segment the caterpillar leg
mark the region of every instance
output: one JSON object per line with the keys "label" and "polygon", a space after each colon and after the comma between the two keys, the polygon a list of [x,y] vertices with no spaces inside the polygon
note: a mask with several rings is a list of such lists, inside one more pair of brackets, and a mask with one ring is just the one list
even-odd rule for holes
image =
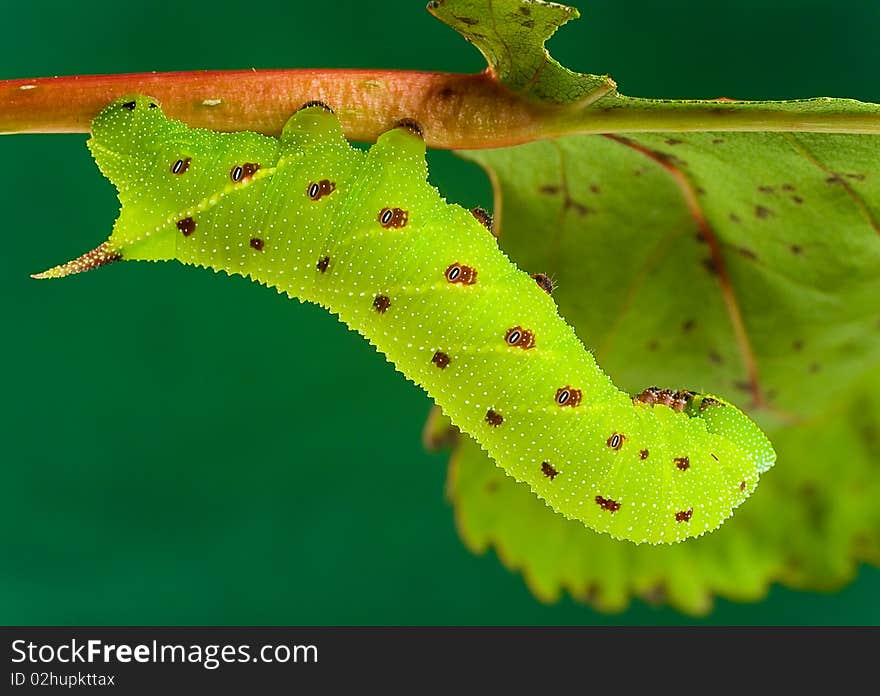
{"label": "caterpillar leg", "polygon": [[283,150],[290,153],[300,152],[304,148],[316,145],[336,145],[340,151],[351,149],[343,133],[340,121],[326,104],[316,101],[312,101],[307,103],[291,116],[282,128],[281,141]]}

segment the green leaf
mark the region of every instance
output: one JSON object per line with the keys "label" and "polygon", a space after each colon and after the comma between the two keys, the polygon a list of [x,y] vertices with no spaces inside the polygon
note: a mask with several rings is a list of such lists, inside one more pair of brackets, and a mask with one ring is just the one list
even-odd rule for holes
{"label": "green leaf", "polygon": [[[766,427],[778,450],[778,466],[764,477],[756,493],[719,532],[669,548],[642,548],[600,537],[561,518],[490,465],[468,439],[462,439],[451,464],[450,491],[463,539],[477,551],[493,546],[508,567],[520,569],[537,597],[553,601],[563,589],[606,610],[622,609],[633,595],[664,600],[689,613],[708,611],[713,594],[744,600],[759,599],[773,580],[803,588],[833,588],[852,576],[857,560],[880,562],[880,518],[874,502],[880,492],[876,424],[880,419],[880,140],[874,135],[830,132],[809,114],[825,114],[841,121],[878,110],[877,105],[827,99],[786,102],[685,102],[633,99],[612,93],[578,109],[579,119],[620,111],[631,112],[632,132],[621,135],[568,135],[509,148],[462,153],[488,170],[496,190],[495,211],[502,248],[526,271],[547,273],[556,281],[558,306],[615,381],[633,393],[651,385],[707,391],[730,397]],[[453,25],[480,46],[498,77],[514,90],[551,103],[570,102],[569,72],[547,59],[546,78],[524,79],[553,29],[574,15],[555,6],[530,35],[497,18],[545,5],[511,0],[506,3],[446,0],[443,15],[481,19],[479,24]],[[741,113],[763,109],[764,131],[754,122],[746,132],[717,130]],[[669,125],[669,132],[655,132],[658,123]]]}
{"label": "green leaf", "polygon": [[615,90],[615,83],[609,77],[576,73],[562,66],[551,57],[544,44],[562,24],[579,17],[578,10],[561,4],[510,0],[435,0],[427,5],[430,12],[455,29],[480,50],[488,62],[490,69],[498,80],[514,91],[537,99],[558,103],[567,103],[594,99]]}
{"label": "green leaf", "polygon": [[744,101],[728,99],[689,100],[649,99],[621,95],[611,77],[573,72],[552,59],[544,44],[559,27],[580,15],[574,8],[538,0],[434,0],[428,4],[429,11],[456,30],[477,47],[487,60],[489,72],[515,94],[546,104],[545,111],[533,126],[537,138],[552,134],[623,132],[629,131],[674,132],[723,130],[879,133],[880,105],[848,99],[822,97],[784,101]]}

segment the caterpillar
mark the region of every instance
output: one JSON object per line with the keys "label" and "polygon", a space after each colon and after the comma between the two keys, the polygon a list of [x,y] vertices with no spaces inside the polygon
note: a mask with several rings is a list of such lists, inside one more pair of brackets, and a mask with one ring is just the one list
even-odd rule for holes
{"label": "caterpillar", "polygon": [[219,133],[167,119],[155,98],[131,95],[113,101],[93,121],[88,145],[101,171],[117,187],[121,210],[109,239],[81,257],[33,276],[54,279],[123,260],[171,260],[252,278],[300,300],[319,303],[365,337],[410,379],[425,389],[459,428],[472,436],[511,477],[524,482],[554,510],[597,531],[634,542],[671,543],[715,529],[748,497],[776,457],[771,444],[755,423],[733,405],[714,395],[650,388],[633,397],[614,385],[557,310],[548,276],[522,272],[499,248],[487,213],[447,203],[427,180],[426,147],[418,124],[405,120],[381,135],[368,151],[350,146],[331,107],[311,101],[292,115],[278,138],[247,132]]}

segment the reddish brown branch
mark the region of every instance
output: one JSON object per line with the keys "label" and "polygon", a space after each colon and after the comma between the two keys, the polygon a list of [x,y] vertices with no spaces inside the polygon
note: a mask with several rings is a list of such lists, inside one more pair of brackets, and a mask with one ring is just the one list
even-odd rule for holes
{"label": "reddish brown branch", "polygon": [[317,99],[335,107],[349,139],[371,141],[401,118],[413,118],[422,126],[429,146],[444,148],[474,148],[509,145],[544,137],[553,109],[523,99],[508,91],[487,73],[469,75],[423,72],[359,70],[267,70],[259,71],[216,71],[80,76],[0,81],[0,133],[86,132],[93,116],[114,97],[138,92],[157,98],[168,115],[194,126],[223,130],[248,130],[277,135],[287,119],[302,103]]}
{"label": "reddish brown branch", "polygon": [[845,100],[820,99],[786,102],[655,101],[619,96],[609,79],[571,105],[540,103],[506,89],[489,71],[472,75],[426,72],[359,70],[248,70],[82,76],[0,81],[0,133],[49,132],[85,132],[92,117],[114,97],[141,92],[160,100],[167,114],[191,125],[221,130],[250,130],[277,135],[287,118],[306,101],[318,99],[335,107],[349,139],[371,142],[402,118],[415,119],[423,128],[429,147],[453,149],[498,148],[562,135],[649,132],[738,131],[795,131],[880,134],[880,106]]}

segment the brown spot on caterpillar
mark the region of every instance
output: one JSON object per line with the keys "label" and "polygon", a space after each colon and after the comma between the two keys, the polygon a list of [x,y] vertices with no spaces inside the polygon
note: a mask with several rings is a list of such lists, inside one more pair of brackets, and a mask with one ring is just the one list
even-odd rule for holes
{"label": "brown spot on caterpillar", "polygon": [[408,211],[398,208],[389,208],[385,207],[379,212],[377,219],[381,226],[386,229],[393,228],[401,228],[407,225],[408,219]]}
{"label": "brown spot on caterpillar", "polygon": [[230,179],[235,183],[237,183],[252,176],[259,168],[259,164],[249,163],[245,163],[242,165],[237,165],[232,168],[230,172]]}
{"label": "brown spot on caterpillar", "polygon": [[589,186],[589,190],[593,193],[597,195],[601,193],[601,190],[599,185],[594,183]]}
{"label": "brown spot on caterpillar", "polygon": [[799,255],[801,254],[803,250],[801,246],[794,244],[789,247],[789,248],[792,254]]}
{"label": "brown spot on caterpillar", "polygon": [[626,439],[626,436],[618,433],[614,433],[613,435],[606,440],[606,445],[613,450],[617,451],[621,449]]}
{"label": "brown spot on caterpillar", "polygon": [[545,461],[541,465],[541,469],[544,476],[553,480],[559,473],[549,462]]}
{"label": "brown spot on caterpillar", "polygon": [[134,110],[136,106],[136,102],[134,101],[130,101],[121,104],[122,107],[130,111]]}
{"label": "brown spot on caterpillar", "polygon": [[578,389],[574,389],[567,385],[566,386],[557,390],[555,397],[555,402],[562,407],[566,406],[571,407],[575,407],[581,403],[582,397],[582,391]]}
{"label": "brown spot on caterpillar", "polygon": [[307,194],[310,199],[317,201],[323,197],[329,195],[335,191],[336,187],[336,183],[325,179],[323,179],[317,182],[311,182],[307,189]]}
{"label": "brown spot on caterpillar", "polygon": [[535,344],[535,338],[532,332],[517,326],[507,330],[504,338],[506,343],[513,347],[519,347],[525,350],[532,348]]}
{"label": "brown spot on caterpillar", "polygon": [[774,193],[775,190],[774,187],[766,185],[762,185],[757,187],[757,190],[762,193],[769,194]]}
{"label": "brown spot on caterpillar", "polygon": [[682,390],[674,391],[667,389],[662,390],[655,386],[646,389],[634,398],[634,402],[639,402],[650,406],[657,405],[662,405],[667,406],[678,412],[684,411],[694,396],[694,393],[688,390]]}
{"label": "brown spot on caterpillar", "polygon": [[386,312],[389,307],[391,303],[390,299],[386,296],[382,295],[377,295],[373,302],[373,306],[376,311],[381,314]]}
{"label": "brown spot on caterpillar", "polygon": [[480,207],[476,207],[470,210],[470,211],[474,218],[478,221],[491,232],[494,232],[494,220],[492,215],[484,209]]}
{"label": "brown spot on caterpillar", "polygon": [[250,239],[250,247],[258,251],[263,251],[264,247],[264,241],[260,238],[255,237]]}
{"label": "brown spot on caterpillar", "polygon": [[744,491],[746,487],[746,481],[744,480],[739,484],[740,491]]}
{"label": "brown spot on caterpillar", "polygon": [[319,100],[310,100],[303,104],[297,111],[312,107],[319,107],[328,112],[332,114],[334,111],[331,107],[324,102]]}
{"label": "brown spot on caterpillar", "polygon": [[182,232],[185,237],[191,235],[195,231],[196,227],[196,223],[192,217],[187,217],[177,221],[176,225],[178,230]]}
{"label": "brown spot on caterpillar", "polygon": [[634,397],[634,401],[646,404],[647,405],[652,405],[659,402],[662,392],[659,387],[653,386],[643,390],[641,393]]}
{"label": "brown spot on caterpillar", "polygon": [[445,277],[449,283],[467,285],[473,285],[476,281],[477,275],[477,271],[471,267],[457,263],[453,263],[445,270]]}
{"label": "brown spot on caterpillar", "polygon": [[445,353],[440,351],[434,353],[431,362],[441,369],[445,369],[449,365],[450,361],[450,357]]}
{"label": "brown spot on caterpillar", "polygon": [[701,402],[699,408],[701,412],[706,410],[708,408],[723,405],[720,401],[711,397],[705,397]]}
{"label": "brown spot on caterpillar", "polygon": [[799,205],[803,203],[803,198],[799,196],[795,195],[791,197],[791,199],[794,203]]}
{"label": "brown spot on caterpillar", "polygon": [[172,165],[170,170],[172,174],[179,175],[184,174],[188,169],[191,162],[191,158],[187,157],[188,158],[179,159],[175,161]]}
{"label": "brown spot on caterpillar", "polygon": [[755,206],[754,212],[755,216],[761,219],[764,219],[768,217],[773,214],[771,210],[761,205],[757,205],[759,206]]}
{"label": "brown spot on caterpillar", "polygon": [[316,266],[317,270],[322,273],[326,272],[329,266],[330,260],[330,256],[324,256],[317,262]]}
{"label": "brown spot on caterpillar", "polygon": [[680,511],[675,513],[675,520],[678,522],[686,522],[690,520],[692,516],[693,512],[693,508],[689,508],[688,510],[684,511]]}
{"label": "brown spot on caterpillar", "polygon": [[684,412],[695,396],[694,392],[687,390],[679,390],[673,393],[671,403],[668,405],[674,410],[678,412]]}
{"label": "brown spot on caterpillar", "polygon": [[404,118],[399,120],[395,124],[394,128],[403,128],[420,138],[423,138],[423,130],[418,122],[411,118]]}
{"label": "brown spot on caterpillar", "polygon": [[554,284],[551,278],[544,274],[538,273],[531,276],[536,282],[540,288],[549,294],[552,294],[555,288]]}
{"label": "brown spot on caterpillar", "polygon": [[485,419],[488,424],[494,427],[496,427],[503,423],[503,417],[498,413],[492,409],[489,409],[486,414]]}
{"label": "brown spot on caterpillar", "polygon": [[611,499],[607,499],[599,495],[595,496],[595,502],[603,509],[613,513],[619,510],[621,506],[621,504]]}
{"label": "brown spot on caterpillar", "polygon": [[690,468],[690,464],[688,455],[683,457],[678,457],[673,460],[677,468],[682,471],[685,471]]}
{"label": "brown spot on caterpillar", "polygon": [[641,449],[639,455],[640,455],[640,459],[643,460],[647,459],[649,455],[649,450],[647,449]]}

